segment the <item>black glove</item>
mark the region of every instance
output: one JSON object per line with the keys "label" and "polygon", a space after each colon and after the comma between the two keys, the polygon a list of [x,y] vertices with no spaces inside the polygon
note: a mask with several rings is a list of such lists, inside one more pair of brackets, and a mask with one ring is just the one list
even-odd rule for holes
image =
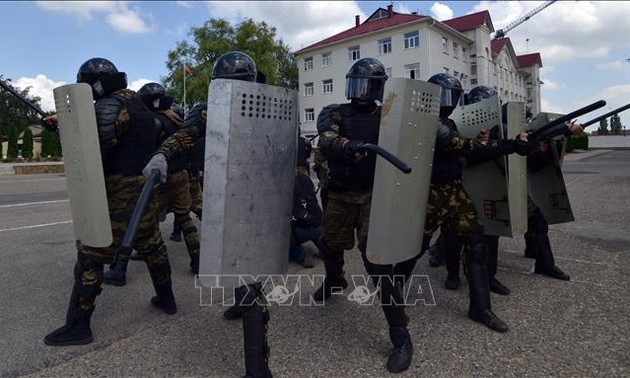
{"label": "black glove", "polygon": [[360,146],[364,144],[364,142],[357,140],[349,140],[347,144],[346,144],[344,148],[344,155],[354,160],[356,159],[356,153],[365,154],[365,150],[363,150]]}

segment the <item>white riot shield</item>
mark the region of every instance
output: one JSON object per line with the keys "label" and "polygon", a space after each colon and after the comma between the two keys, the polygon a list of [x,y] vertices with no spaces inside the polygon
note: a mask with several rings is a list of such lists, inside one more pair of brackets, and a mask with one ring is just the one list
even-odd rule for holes
{"label": "white riot shield", "polygon": [[412,168],[411,174],[405,174],[380,157],[377,159],[369,225],[367,248],[367,257],[370,262],[377,264],[392,264],[410,259],[420,252],[423,234],[426,209],[428,198],[434,147],[437,130],[440,103],[439,98],[440,88],[434,84],[412,79],[393,78],[386,81],[382,109],[378,144],[398,157]]}
{"label": "white riot shield", "polygon": [[[510,203],[508,193],[508,184],[507,165],[505,155],[493,160],[464,168],[462,182],[477,210],[478,216],[486,234],[512,237],[514,233],[511,220]],[[455,122],[460,133],[466,138],[475,139],[481,130],[490,131],[494,129],[499,139],[503,139],[501,112],[501,107],[498,96],[494,96],[471,105],[461,106],[456,108],[450,118]]]}
{"label": "white riot shield", "polygon": [[63,154],[64,166],[71,209],[75,238],[83,244],[92,247],[108,247],[112,242],[112,236],[99,141],[91,86],[83,83],[62,86],[54,89],[55,104],[58,118],[59,130]]}
{"label": "white riot shield", "polygon": [[[515,154],[511,154],[507,156],[508,166],[508,194],[512,235],[520,235],[526,232],[527,228],[527,197],[528,193],[527,170],[527,163],[526,157]],[[513,137],[525,131],[525,105],[521,102],[511,102],[507,104],[507,137]]]}
{"label": "white riot shield", "polygon": [[[545,151],[537,151],[529,155],[527,159],[529,190],[529,194],[534,203],[539,207],[546,221],[550,224],[568,223],[574,221],[574,217],[563,176],[561,169],[560,155],[555,142],[545,144],[547,147]],[[528,126],[532,129],[535,130],[564,115],[561,114],[551,113],[538,113],[532,120]]]}
{"label": "white riot shield", "polygon": [[284,274],[287,269],[296,163],[298,127],[296,91],[258,83],[234,80],[219,79],[212,81],[209,87],[206,135],[203,198],[203,216],[201,232],[200,276],[199,283],[203,286],[216,286],[231,287],[243,285],[236,279],[215,280],[220,274],[223,278],[241,275],[255,276],[260,275]]}

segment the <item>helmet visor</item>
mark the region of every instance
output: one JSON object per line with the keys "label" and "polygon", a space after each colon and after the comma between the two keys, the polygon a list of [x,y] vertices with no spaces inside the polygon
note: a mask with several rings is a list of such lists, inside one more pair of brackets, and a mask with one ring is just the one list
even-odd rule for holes
{"label": "helmet visor", "polygon": [[462,96],[463,90],[459,88],[441,88],[441,107],[457,107]]}
{"label": "helmet visor", "polygon": [[380,78],[368,78],[346,77],[346,98],[350,99],[354,98],[364,100],[375,100],[382,101],[384,89],[385,80]]}

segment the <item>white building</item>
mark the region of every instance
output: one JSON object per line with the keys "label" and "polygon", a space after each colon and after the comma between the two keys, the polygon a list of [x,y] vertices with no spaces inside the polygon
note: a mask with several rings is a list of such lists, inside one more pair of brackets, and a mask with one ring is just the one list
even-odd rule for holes
{"label": "white building", "polygon": [[446,72],[459,78],[466,92],[476,85],[485,85],[493,87],[499,92],[502,101],[521,101],[526,103],[535,115],[540,109],[540,87],[539,70],[542,66],[540,54],[536,53],[520,56],[516,55],[508,37],[493,41],[491,35],[494,31],[489,13],[485,11],[441,22],[427,16],[394,12],[390,4],[386,9],[380,7],[365,22],[360,22],[359,16],[355,16],[355,27],[303,48],[295,53],[299,63],[299,106],[301,131],[306,135],[316,135],[316,119],[319,112],[325,105],[347,102],[345,95],[345,76],[354,61],[367,57],[377,58],[385,65],[388,77],[403,77],[425,80],[437,73]]}

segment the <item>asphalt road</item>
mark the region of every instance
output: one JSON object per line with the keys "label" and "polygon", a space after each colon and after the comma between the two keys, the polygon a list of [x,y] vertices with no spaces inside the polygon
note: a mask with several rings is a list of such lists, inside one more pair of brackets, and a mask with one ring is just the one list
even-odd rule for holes
{"label": "asphalt road", "polygon": [[[399,376],[630,376],[630,315],[628,266],[630,262],[630,151],[595,151],[568,155],[563,168],[576,222],[551,226],[549,234],[558,265],[571,275],[571,282],[562,282],[531,274],[533,261],[522,257],[523,238],[500,238],[499,279],[513,290],[508,297],[492,296],[494,310],[512,327],[507,334],[497,334],[467,319],[467,283],[455,292],[444,290],[445,268],[429,268],[425,257],[417,264],[416,273],[428,275],[436,305],[409,307],[410,327],[416,353],[410,370]],[[184,244],[167,241],[179,311],[174,317],[155,311],[148,302],[153,293],[144,263],[131,262],[125,288],[105,287],[92,320],[95,342],[86,346],[51,348],[42,343],[43,336],[63,323],[72,283],[72,267],[76,258],[64,175],[19,176],[0,173],[0,356],[0,376],[74,377],[95,376],[210,376],[231,377],[243,375],[241,329],[239,322],[223,321],[220,306],[199,306],[200,294],[190,273]],[[360,306],[339,296],[323,307],[275,306],[271,309],[271,367],[276,377],[310,376],[379,377],[388,375],[383,365],[390,345],[383,315],[377,306]],[[359,256],[355,251],[347,253],[347,274],[364,274]],[[319,260],[311,270],[290,265],[291,273],[321,274],[324,268]],[[164,236],[170,234],[171,216],[161,225]]]}

